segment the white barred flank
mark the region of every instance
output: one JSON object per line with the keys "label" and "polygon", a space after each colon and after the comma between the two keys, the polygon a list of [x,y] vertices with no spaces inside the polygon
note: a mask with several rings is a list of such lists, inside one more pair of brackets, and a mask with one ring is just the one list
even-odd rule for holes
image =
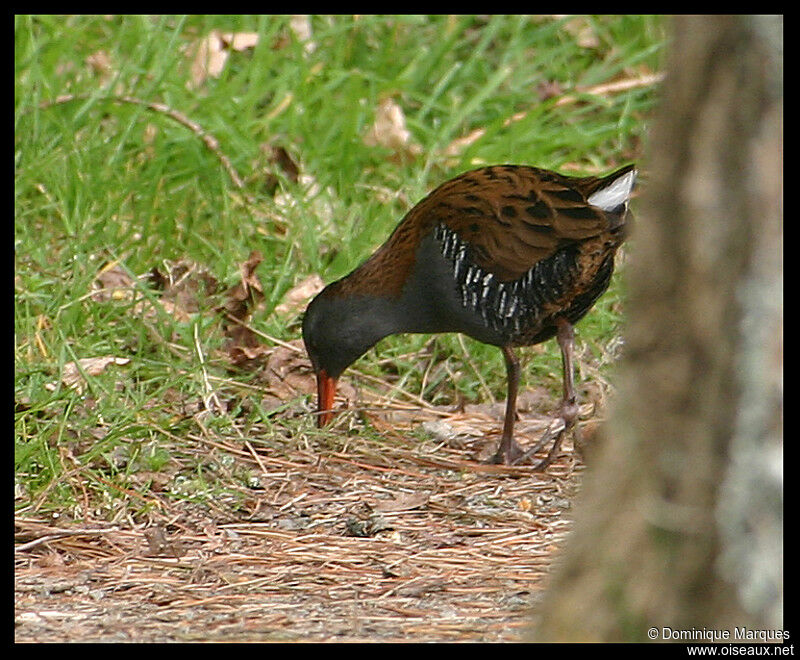
{"label": "white barred flank", "polygon": [[564,252],[538,263],[516,280],[503,282],[491,273],[472,262],[468,243],[460,238],[456,233],[442,223],[435,227],[435,238],[439,241],[443,256],[452,262],[454,279],[464,307],[479,313],[488,326],[511,337],[519,335],[521,331],[537,323],[545,303],[552,302],[567,283],[575,264],[574,257]]}

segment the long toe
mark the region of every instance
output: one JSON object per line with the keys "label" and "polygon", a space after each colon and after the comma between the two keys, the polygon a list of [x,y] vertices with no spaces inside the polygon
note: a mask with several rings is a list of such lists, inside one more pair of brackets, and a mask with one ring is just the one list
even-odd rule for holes
{"label": "long toe", "polygon": [[495,454],[487,462],[490,464],[499,464],[512,465],[518,462],[525,453],[525,451],[513,440],[506,447],[503,442]]}
{"label": "long toe", "polygon": [[551,447],[546,457],[533,465],[533,471],[540,471],[546,468],[556,457],[560,448],[564,435],[573,425],[574,419],[569,421],[560,416],[552,421],[545,432],[536,444],[522,452],[512,460],[512,464],[516,464],[520,465],[527,464],[533,457],[537,453],[548,446]]}

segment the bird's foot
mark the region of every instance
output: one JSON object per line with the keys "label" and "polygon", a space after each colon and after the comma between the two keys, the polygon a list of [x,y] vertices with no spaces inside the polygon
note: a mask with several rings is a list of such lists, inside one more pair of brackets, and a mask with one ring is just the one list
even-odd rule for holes
{"label": "bird's foot", "polygon": [[497,452],[486,462],[490,464],[499,464],[512,465],[519,461],[526,452],[511,437],[510,442],[507,440],[502,440]]}
{"label": "bird's foot", "polygon": [[552,442],[551,448],[546,457],[532,466],[532,471],[542,471],[552,463],[558,455],[564,436],[570,430],[577,434],[578,430],[575,424],[579,410],[576,402],[563,402],[560,416],[554,419],[550,424],[541,438],[534,446],[515,455],[507,465],[518,465],[523,463]]}

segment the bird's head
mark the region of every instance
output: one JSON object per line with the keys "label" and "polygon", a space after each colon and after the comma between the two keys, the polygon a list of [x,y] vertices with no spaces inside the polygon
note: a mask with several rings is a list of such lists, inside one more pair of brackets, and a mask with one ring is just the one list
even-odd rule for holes
{"label": "bird's head", "polygon": [[338,378],[344,370],[359,358],[381,338],[389,333],[377,328],[374,302],[364,297],[336,296],[336,282],[326,288],[311,301],[304,316],[302,329],[304,343],[317,379],[318,405],[318,426],[323,427],[333,419],[333,406]]}

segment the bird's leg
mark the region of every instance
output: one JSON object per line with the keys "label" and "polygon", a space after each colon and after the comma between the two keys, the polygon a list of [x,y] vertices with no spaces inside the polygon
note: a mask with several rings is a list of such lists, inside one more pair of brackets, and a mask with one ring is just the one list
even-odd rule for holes
{"label": "bird's leg", "polygon": [[573,426],[578,416],[579,408],[574,383],[574,330],[572,324],[564,318],[558,318],[557,323],[557,340],[561,350],[563,367],[563,397],[561,407],[561,416],[565,423],[565,431]]}
{"label": "bird's leg", "polygon": [[498,463],[511,464],[517,461],[523,455],[523,451],[513,438],[516,413],[516,404],[520,375],[520,363],[512,348],[507,346],[501,347],[505,360],[508,385],[506,407],[502,438],[499,448],[490,463]]}
{"label": "bird's leg", "polygon": [[532,468],[536,471],[543,470],[554,460],[560,448],[565,433],[573,428],[578,417],[579,409],[574,383],[574,332],[572,324],[566,319],[561,317],[556,320],[557,328],[557,340],[562,353],[563,375],[563,396],[560,407],[560,418],[556,420],[551,425],[537,444],[515,458],[511,464],[519,463],[533,455],[553,439],[553,445],[547,456]]}

